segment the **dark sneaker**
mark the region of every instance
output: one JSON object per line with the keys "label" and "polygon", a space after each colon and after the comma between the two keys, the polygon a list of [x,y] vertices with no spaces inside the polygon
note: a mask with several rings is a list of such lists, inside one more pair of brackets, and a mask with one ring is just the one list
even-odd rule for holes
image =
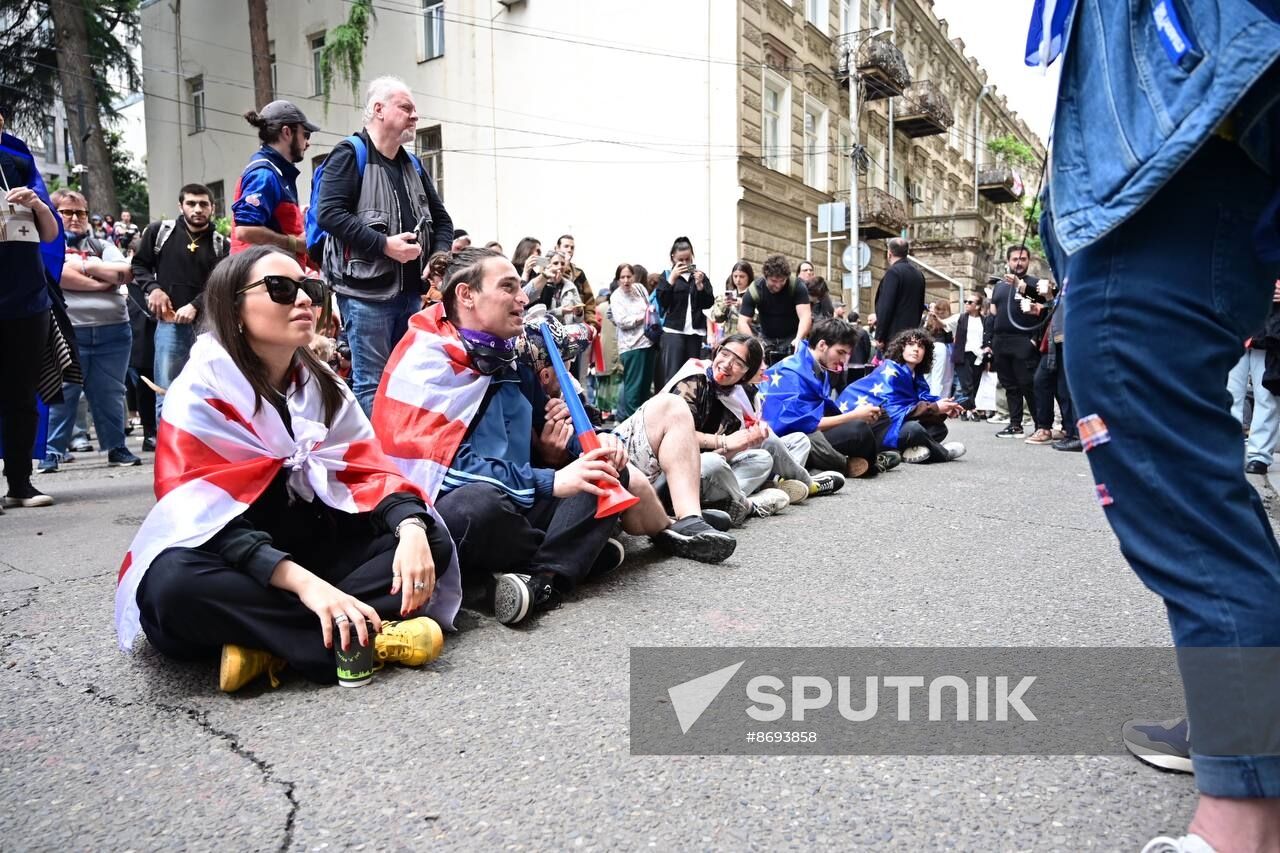
{"label": "dark sneaker", "polygon": [[1160,722],[1155,721],[1131,720],[1122,727],[1122,735],[1126,748],[1136,757],[1143,762],[1160,769],[1186,773],[1193,773],[1190,755],[1189,726],[1187,718],[1183,717],[1172,720]]}
{"label": "dark sneaker", "polygon": [[730,557],[736,548],[736,540],[729,534],[715,530],[699,516],[689,516],[678,521],[660,533],[652,537],[652,541],[663,550],[672,555],[709,563],[718,563]]}
{"label": "dark sneaker", "polygon": [[883,451],[877,454],[876,468],[879,473],[884,473],[896,467],[904,461],[904,456],[896,451]]}
{"label": "dark sneaker", "polygon": [[45,459],[38,464],[38,470],[42,473],[55,473],[59,471],[60,460],[56,453],[46,453]]}
{"label": "dark sneaker", "polygon": [[141,449],[144,452],[154,452],[156,449],[156,441],[154,436],[149,436],[143,438]]}
{"label": "dark sneaker", "polygon": [[996,438],[1020,438],[1024,436],[1024,429],[1020,426],[1015,427],[1011,425],[995,434]]}
{"label": "dark sneaker", "polygon": [[108,455],[108,467],[135,466],[141,465],[142,461],[140,457],[137,456],[124,447],[109,450]]}
{"label": "dark sneaker", "polygon": [[1082,441],[1078,438],[1072,437],[1068,437],[1056,442],[1052,445],[1055,450],[1069,452],[1082,452],[1083,448]]}
{"label": "dark sneaker", "polygon": [[5,508],[13,508],[22,507],[31,508],[51,506],[54,502],[53,498],[42,493],[28,483],[20,486],[10,485],[9,491],[3,501]]}
{"label": "dark sneaker", "polygon": [[554,575],[544,572],[533,575],[508,573],[496,577],[493,603],[495,616],[503,624],[517,624],[537,612],[554,609],[560,605],[560,595],[554,584]]}
{"label": "dark sneaker", "polygon": [[728,513],[717,509],[704,509],[701,513],[702,519],[709,525],[716,530],[722,532],[726,532],[732,528],[732,521]]}
{"label": "dark sneaker", "polygon": [[833,471],[825,471],[811,475],[811,496],[823,496],[833,494],[845,486],[845,478],[841,473]]}
{"label": "dark sneaker", "polygon": [[605,575],[614,571],[621,566],[625,559],[625,550],[620,541],[614,538],[609,538],[595,560],[590,571],[590,575],[595,576]]}
{"label": "dark sneaker", "polygon": [[726,502],[727,506],[726,508],[733,527],[742,527],[745,523],[747,519],[751,517],[754,508],[749,499],[744,499],[740,500],[734,497],[730,497]]}
{"label": "dark sneaker", "polygon": [[71,443],[68,450],[79,453],[89,453],[94,452],[94,446],[88,441],[84,439],[80,439]]}
{"label": "dark sneaker", "polygon": [[1266,475],[1268,472],[1268,465],[1264,462],[1260,460],[1250,460],[1247,464],[1245,469],[1247,474],[1256,475]]}

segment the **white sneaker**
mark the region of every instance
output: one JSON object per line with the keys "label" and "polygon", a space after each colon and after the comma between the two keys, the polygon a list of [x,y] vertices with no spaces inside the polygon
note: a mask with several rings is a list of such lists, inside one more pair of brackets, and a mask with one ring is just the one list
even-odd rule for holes
{"label": "white sneaker", "polygon": [[966,452],[966,448],[963,443],[956,441],[946,443],[942,446],[948,451],[950,460],[954,460],[963,456]]}
{"label": "white sneaker", "polygon": [[929,460],[930,454],[929,448],[922,446],[914,446],[908,448],[901,453],[904,462],[915,464],[923,463]]}
{"label": "white sneaker", "polygon": [[750,502],[753,508],[752,515],[758,518],[768,517],[779,512],[790,504],[790,499],[786,493],[779,489],[762,489],[751,497]]}
{"label": "white sneaker", "polygon": [[1142,853],[1218,853],[1200,835],[1189,834],[1178,838],[1163,836],[1157,837],[1148,842],[1142,849]]}

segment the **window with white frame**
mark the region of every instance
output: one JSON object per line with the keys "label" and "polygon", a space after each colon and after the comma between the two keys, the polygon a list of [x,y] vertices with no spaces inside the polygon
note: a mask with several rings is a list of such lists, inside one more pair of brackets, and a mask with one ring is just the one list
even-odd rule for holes
{"label": "window with white frame", "polygon": [[206,186],[210,190],[213,209],[212,216],[216,219],[226,215],[225,189],[225,185],[223,180],[206,181]]}
{"label": "window with white frame", "polygon": [[440,0],[422,0],[422,12],[423,16],[421,61],[427,61],[443,56],[444,52],[444,2]]}
{"label": "window with white frame", "polygon": [[428,175],[434,183],[437,191],[443,201],[444,196],[443,179],[443,160],[442,129],[439,124],[416,132],[416,153]]}
{"label": "window with white frame", "polygon": [[828,0],[806,0],[805,5],[805,13],[807,21],[825,34],[828,30]]}
{"label": "window with white frame", "polygon": [[322,56],[325,45],[325,34],[310,36],[309,43],[312,63],[313,79],[313,94],[317,96],[324,96],[325,90]]}
{"label": "window with white frame", "polygon": [[868,183],[873,186],[883,186],[885,182],[885,147],[878,139],[868,139],[865,145],[868,159]]}
{"label": "window with white frame", "polygon": [[890,194],[895,198],[901,201],[905,201],[904,188],[899,166],[895,165],[892,169],[889,176],[890,184]]}
{"label": "window with white frame", "polygon": [[762,161],[765,166],[785,174],[789,172],[790,148],[789,142],[790,128],[790,85],[777,75],[766,71],[763,82],[762,113]]}
{"label": "window with white frame", "polygon": [[967,160],[974,161],[975,155],[975,134],[981,133],[980,128],[981,118],[979,114],[977,121],[979,125],[975,127],[972,123],[967,123],[964,132],[964,155]]}
{"label": "window with white frame", "polygon": [[836,189],[838,193],[846,193],[851,189],[853,172],[850,154],[852,139],[848,123],[842,120],[838,129],[835,155],[838,159],[837,178],[837,185]]}
{"label": "window with white frame", "polygon": [[823,192],[827,191],[829,182],[827,167],[828,133],[826,108],[818,102],[806,98],[804,113],[804,180],[807,185]]}
{"label": "window with white frame", "polygon": [[852,22],[852,0],[840,0],[839,11],[839,25],[841,34],[845,34],[850,33],[857,29]]}
{"label": "window with white frame", "polygon": [[188,85],[192,109],[192,133],[204,131],[206,127],[205,100],[205,92],[203,79],[202,75],[188,80]]}
{"label": "window with white frame", "polygon": [[45,116],[43,123],[42,143],[45,159],[50,163],[54,163],[58,162],[57,140],[55,118],[54,116]]}

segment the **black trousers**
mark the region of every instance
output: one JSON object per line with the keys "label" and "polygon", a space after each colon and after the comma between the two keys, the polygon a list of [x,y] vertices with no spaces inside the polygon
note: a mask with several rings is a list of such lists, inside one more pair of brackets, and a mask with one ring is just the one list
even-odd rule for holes
{"label": "black trousers", "polygon": [[996,335],[993,341],[994,365],[1000,382],[1006,392],[1010,415],[1010,427],[1017,428],[1022,426],[1024,410],[1024,400],[1034,414],[1036,405],[1035,376],[1041,354],[1029,338],[1021,335]]}
{"label": "black trousers", "polygon": [[[249,574],[231,566],[219,554],[196,548],[173,548],[160,553],[142,579],[137,594],[141,625],[150,643],[167,656],[188,661],[215,657],[225,643],[264,650],[282,658],[311,681],[322,683],[336,682],[334,650],[325,648],[319,618],[291,593],[261,584]],[[390,594],[393,562],[397,541],[393,534],[387,533],[356,541],[349,540],[328,551],[328,560],[312,556],[297,561],[313,573],[373,608],[383,619],[399,619],[402,596]],[[448,568],[452,545],[446,532],[437,525],[428,538],[438,578]]]}
{"label": "black trousers", "polygon": [[865,422],[853,421],[825,431],[816,431],[810,434],[811,450],[807,466],[812,471],[834,470],[843,474],[849,457],[863,458],[874,467],[876,461],[877,443],[871,426]]}
{"label": "black trousers", "polygon": [[495,574],[514,572],[527,574],[550,572],[556,576],[558,588],[568,592],[586,577],[615,527],[616,517],[596,519],[597,497],[584,493],[566,498],[537,498],[531,508],[522,508],[494,485],[472,484],[451,491],[437,498],[435,507],[444,520],[457,545],[458,558],[464,584],[484,584]]}
{"label": "black trousers", "polygon": [[949,431],[944,423],[934,421],[924,422],[913,420],[905,421],[899,429],[897,448],[887,448],[883,443],[891,422],[887,419],[882,419],[876,426],[875,430],[880,449],[895,449],[900,452],[912,447],[922,446],[929,449],[930,455],[927,461],[931,463],[949,461],[951,455],[940,443],[946,439]]}
{"label": "black trousers", "polygon": [[1053,424],[1053,401],[1057,400],[1062,415],[1063,429],[1067,436],[1073,438],[1077,437],[1077,429],[1074,414],[1074,410],[1063,364],[1063,343],[1054,343],[1049,354],[1040,361],[1034,378],[1036,407],[1034,414],[1036,429],[1051,429]]}
{"label": "black trousers", "polygon": [[957,402],[961,404],[966,411],[972,411],[976,405],[976,394],[984,371],[981,363],[975,364],[966,352],[961,363],[955,366],[955,373],[958,387]]}
{"label": "black trousers", "polygon": [[695,358],[700,355],[704,339],[701,333],[690,335],[663,332],[660,344],[659,362],[655,376],[655,384],[659,389],[691,358]]}
{"label": "black trousers", "polygon": [[0,319],[0,417],[4,458],[4,473],[11,489],[27,485],[31,479],[33,450],[37,450],[42,459],[45,448],[33,449],[37,433],[37,415],[36,386],[49,333],[51,318],[50,311],[46,310],[33,316],[19,319]]}

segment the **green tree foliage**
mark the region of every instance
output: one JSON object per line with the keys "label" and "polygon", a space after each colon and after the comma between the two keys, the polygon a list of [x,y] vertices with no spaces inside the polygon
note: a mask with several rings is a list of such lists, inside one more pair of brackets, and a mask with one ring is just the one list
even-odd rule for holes
{"label": "green tree foliage", "polygon": [[1012,134],[990,139],[987,144],[988,150],[995,155],[997,162],[1011,166],[1021,166],[1025,168],[1031,168],[1037,164],[1038,159],[1033,148]]}
{"label": "green tree foliage", "polygon": [[370,27],[375,17],[372,0],[352,0],[348,20],[327,33],[320,59],[324,103],[327,111],[334,76],[341,76],[351,87],[353,95],[358,99],[358,88]]}
{"label": "green tree foliage", "polygon": [[[0,102],[10,109],[9,123],[21,134],[31,136],[41,132],[44,116],[51,114],[55,100],[60,94],[55,30],[52,24],[51,3],[78,0],[0,0],[0,19],[8,28],[0,31]],[[141,86],[140,71],[131,54],[131,47],[137,43],[139,30],[138,0],[80,0],[86,12],[89,41],[89,62],[93,84],[105,119],[112,120],[117,114],[113,106],[119,99],[122,90],[138,90]]]}
{"label": "green tree foliage", "polygon": [[145,174],[134,167],[130,153],[125,147],[122,134],[109,130],[106,135],[111,164],[112,177],[117,194],[118,203],[121,211],[127,210],[133,213],[136,218],[146,222],[149,214],[149,193]]}

